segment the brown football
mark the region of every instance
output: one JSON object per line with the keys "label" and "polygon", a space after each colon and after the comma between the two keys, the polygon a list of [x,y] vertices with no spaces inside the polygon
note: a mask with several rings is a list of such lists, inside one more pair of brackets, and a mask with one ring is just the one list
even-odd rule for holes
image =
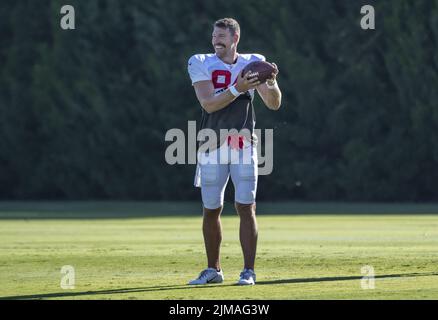
{"label": "brown football", "polygon": [[263,61],[254,61],[254,62],[247,64],[243,70],[243,75],[244,75],[249,71],[251,71],[251,76],[249,77],[253,77],[257,76],[259,80],[261,83],[265,83],[267,79],[271,78],[271,76],[275,69],[273,65],[267,62]]}

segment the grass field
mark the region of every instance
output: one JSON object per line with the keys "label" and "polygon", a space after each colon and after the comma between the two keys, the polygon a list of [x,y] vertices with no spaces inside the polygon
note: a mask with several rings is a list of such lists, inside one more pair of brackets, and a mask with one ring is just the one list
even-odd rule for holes
{"label": "grass field", "polygon": [[[154,215],[122,217],[124,215],[106,217],[87,215],[56,215],[57,210],[39,209],[15,210],[13,206],[0,206],[0,252],[0,298],[27,299],[409,299],[438,299],[438,215],[431,214],[337,215],[333,214],[315,215],[262,215],[259,210],[259,242],[256,266],[258,284],[252,287],[239,287],[234,285],[242,268],[242,257],[238,237],[238,218],[232,214],[223,217],[224,237],[222,249],[222,265],[225,275],[224,284],[196,287],[187,286],[186,282],[196,276],[205,266],[200,215],[177,215],[161,217]],[[64,264],[74,266],[76,276],[75,289],[65,290],[60,288],[61,268]],[[361,267],[365,265],[372,265],[375,271],[375,289],[361,289]]]}

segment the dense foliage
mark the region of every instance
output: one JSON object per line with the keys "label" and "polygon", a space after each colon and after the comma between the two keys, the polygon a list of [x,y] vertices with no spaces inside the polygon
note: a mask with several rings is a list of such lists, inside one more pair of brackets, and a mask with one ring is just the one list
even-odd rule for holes
{"label": "dense foliage", "polygon": [[[187,130],[187,120],[200,120],[200,110],[186,70],[187,59],[194,53],[211,52],[211,25],[217,18],[233,16],[241,23],[242,35],[239,51],[261,53],[280,67],[279,82],[284,94],[282,109],[278,112],[268,111],[257,97],[256,109],[259,128],[274,128],[274,173],[260,179],[258,199],[387,201],[438,201],[438,107],[438,0],[353,1],[325,0],[171,1],[117,0],[69,1],[76,8],[76,30],[65,31],[60,28],[61,10],[64,0],[3,0],[0,5],[0,199],[132,199],[181,200],[199,199],[198,191],[192,187],[194,165],[168,166],[163,156],[169,143],[164,141],[165,132],[172,127]],[[363,31],[360,27],[360,9],[363,4],[374,4],[376,9],[376,30]]]}

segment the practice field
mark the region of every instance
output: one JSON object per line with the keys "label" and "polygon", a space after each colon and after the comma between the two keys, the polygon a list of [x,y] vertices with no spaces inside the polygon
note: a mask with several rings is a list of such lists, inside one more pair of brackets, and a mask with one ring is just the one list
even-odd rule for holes
{"label": "practice field", "polygon": [[[205,266],[204,250],[201,229],[201,216],[186,216],[180,215],[161,217],[156,216],[123,218],[33,219],[10,219],[14,216],[2,213],[9,218],[0,220],[0,298],[15,299],[305,299],[438,299],[438,215],[259,215],[259,236],[258,257],[256,263],[257,285],[252,287],[234,286],[242,267],[242,257],[238,237],[238,217],[231,215],[223,216],[222,266],[225,276],[224,284],[195,287],[186,285],[187,281],[195,277]],[[65,265],[73,266],[75,271],[75,289],[61,289],[61,268]],[[370,283],[363,280],[362,266],[373,266],[375,274],[375,289],[366,289],[360,285]]]}

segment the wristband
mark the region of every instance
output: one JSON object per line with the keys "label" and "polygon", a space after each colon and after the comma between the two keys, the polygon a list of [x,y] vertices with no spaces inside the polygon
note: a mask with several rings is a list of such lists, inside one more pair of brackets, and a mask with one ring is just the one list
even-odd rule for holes
{"label": "wristband", "polygon": [[231,93],[232,94],[236,97],[238,97],[241,93],[236,89],[234,85],[229,88],[229,89]]}

